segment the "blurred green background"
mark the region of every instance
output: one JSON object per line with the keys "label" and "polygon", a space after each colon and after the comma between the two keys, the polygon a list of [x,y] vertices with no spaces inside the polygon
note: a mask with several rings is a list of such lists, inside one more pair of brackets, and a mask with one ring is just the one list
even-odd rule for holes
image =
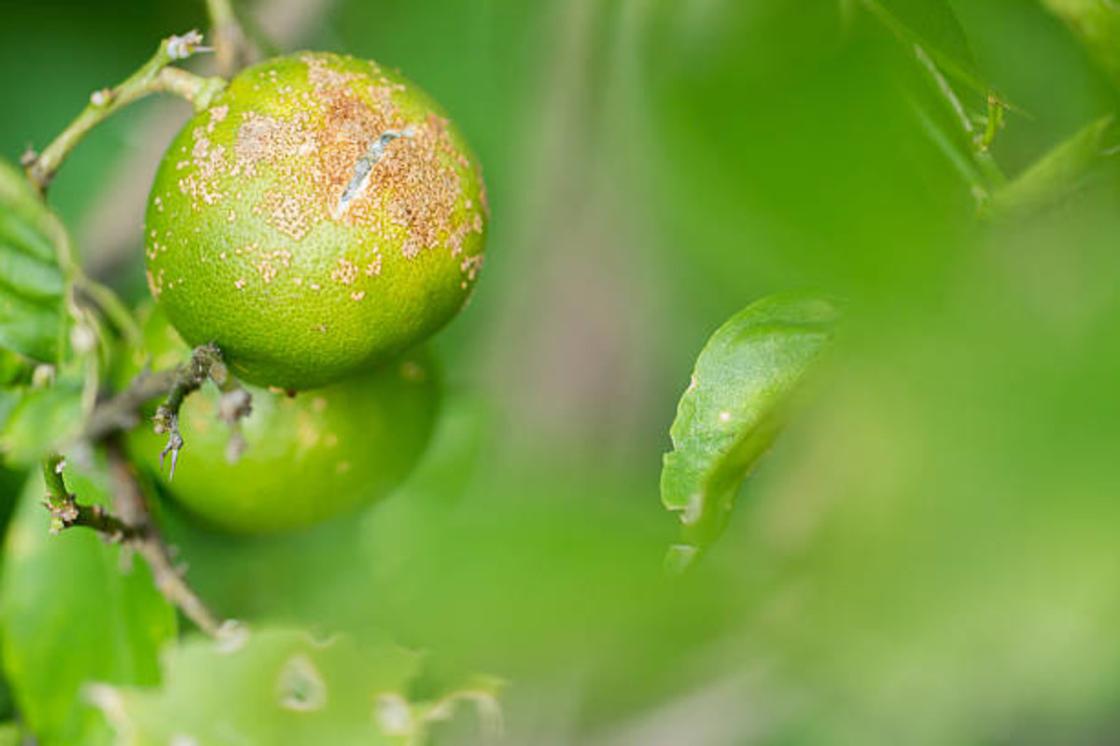
{"label": "blurred green background", "polygon": [[[1120,477],[1120,158],[1101,158],[1061,200],[988,220],[978,216],[975,187],[938,136],[957,125],[914,45],[947,69],[967,111],[982,114],[987,85],[1011,106],[990,155],[1012,179],[1054,146],[1118,107],[1120,34],[1088,45],[1058,13],[1092,6],[1120,28],[1113,2],[781,0],[260,0],[243,8],[283,49],[320,48],[353,53],[399,68],[445,104],[484,163],[494,216],[484,277],[465,313],[436,339],[449,384],[436,442],[419,471],[398,494],[364,514],[283,539],[235,540],[198,531],[168,508],[169,532],[190,564],[189,578],[223,615],[394,638],[450,671],[484,671],[504,678],[505,743],[628,746],[755,744],[1099,744],[1120,742]],[[787,432],[748,483],[722,542],[685,578],[665,579],[660,563],[677,525],[659,504],[658,475],[676,403],[704,340],[727,317],[762,294],[803,287],[845,298],[848,322]],[[0,155],[14,161],[27,145],[44,146],[96,89],[125,77],[168,34],[206,25],[202,3],[4,1],[0,18]],[[162,149],[189,112],[185,103],[159,98],[126,111],[89,136],[50,191],[92,272],[137,301],[142,297],[141,222],[147,187]],[[450,727],[445,739],[473,743],[473,729]]]}

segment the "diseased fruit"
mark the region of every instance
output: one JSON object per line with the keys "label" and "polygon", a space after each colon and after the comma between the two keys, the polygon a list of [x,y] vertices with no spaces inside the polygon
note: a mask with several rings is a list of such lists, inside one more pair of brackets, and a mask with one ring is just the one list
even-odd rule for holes
{"label": "diseased fruit", "polygon": [[411,347],[445,325],[465,303],[482,263],[488,208],[480,171],[463,138],[430,97],[399,75],[372,62],[335,54],[306,52],[267,61],[238,74],[208,108],[191,119],[168,148],[153,184],[146,217],[146,252],[149,287],[168,317],[189,344],[218,343],[236,376],[260,385],[303,390],[333,382]]}
{"label": "diseased fruit", "polygon": [[[164,491],[209,525],[235,533],[269,533],[303,528],[388,495],[407,477],[424,451],[432,433],[438,402],[438,373],[429,356],[421,350],[413,350],[381,366],[333,385],[295,396],[250,386],[252,413],[240,423],[247,448],[235,464],[225,458],[231,430],[217,417],[221,393],[209,382],[185,400],[178,419],[185,445],[172,482],[160,468],[160,452],[167,438],[142,427],[129,433],[128,447],[133,458],[156,476]],[[139,352],[122,378],[148,364],[159,370],[184,362],[190,351],[157,308],[144,323],[145,351]]]}

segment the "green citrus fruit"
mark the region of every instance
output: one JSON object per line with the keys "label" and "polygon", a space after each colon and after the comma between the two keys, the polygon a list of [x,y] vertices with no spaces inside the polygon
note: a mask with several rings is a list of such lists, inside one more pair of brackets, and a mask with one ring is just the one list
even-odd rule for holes
{"label": "green citrus fruit", "polygon": [[[430,357],[418,348],[372,370],[320,389],[292,396],[273,390],[251,387],[252,411],[240,424],[246,448],[235,464],[226,459],[231,429],[217,417],[222,393],[209,382],[185,400],[178,420],[184,444],[172,481],[159,461],[167,436],[156,435],[148,426],[131,431],[127,447],[135,460],[154,474],[165,492],[209,525],[235,533],[271,533],[305,527],[385,496],[400,484],[416,464],[431,437],[438,403],[438,374]],[[145,348],[127,365],[133,374],[146,364],[159,370],[184,362],[190,351],[157,308],[144,323]]]}
{"label": "green citrus fruit", "polygon": [[191,344],[218,343],[236,375],[256,384],[303,390],[329,383],[404,350],[429,336],[452,318],[465,302],[482,262],[488,210],[480,171],[461,135],[430,97],[398,74],[372,62],[334,54],[307,52],[265,61],[238,74],[206,110],[193,117],[173,141],[158,168],[146,215],[146,252],[149,287],[183,337]]}

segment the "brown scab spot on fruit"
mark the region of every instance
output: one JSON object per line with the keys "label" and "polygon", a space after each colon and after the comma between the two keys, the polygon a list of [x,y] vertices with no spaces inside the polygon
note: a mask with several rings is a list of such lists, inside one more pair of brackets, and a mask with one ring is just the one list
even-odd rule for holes
{"label": "brown scab spot on fruit", "polygon": [[411,125],[413,137],[395,143],[392,158],[383,158],[373,165],[365,194],[358,197],[350,208],[353,220],[381,233],[385,232],[379,220],[381,214],[387,215],[389,224],[404,231],[400,252],[406,259],[413,259],[423,251],[447,244],[455,252],[461,251],[462,237],[469,228],[460,220],[456,220],[456,205],[462,200],[462,181],[456,166],[463,157],[451,140],[446,119],[432,114],[420,125]]}
{"label": "brown scab spot on fruit", "polygon": [[365,291],[358,291],[350,294],[352,301],[359,302],[364,299],[365,295],[366,295]]}
{"label": "brown scab spot on fruit", "polygon": [[481,180],[481,176],[480,174],[479,183],[479,196],[485,216],[489,217],[491,213],[487,189],[485,183]]}
{"label": "brown scab spot on fruit", "polygon": [[196,127],[192,132],[191,164],[193,168],[177,181],[182,194],[190,196],[192,209],[198,210],[202,204],[214,205],[224,197],[217,185],[217,178],[226,171],[227,162],[225,146],[213,146],[203,127]]}
{"label": "brown scab spot on fruit", "polygon": [[243,290],[247,283],[244,278],[239,278],[233,283],[237,290]]}
{"label": "brown scab spot on fruit", "polygon": [[158,299],[162,292],[163,288],[164,269],[160,269],[154,277],[150,270],[146,270],[145,274],[148,287],[152,296]]}
{"label": "brown scab spot on fruit", "polygon": [[277,696],[280,706],[286,709],[298,712],[310,712],[322,709],[327,703],[327,688],[322,676],[311,660],[305,654],[297,654],[288,660],[281,669],[277,682]]}
{"label": "brown scab spot on fruit", "polygon": [[[234,150],[234,162],[230,175],[244,174],[253,177],[259,164],[265,163],[276,166],[284,160],[300,154],[313,152],[315,145],[315,140],[307,128],[309,117],[307,112],[301,111],[286,119],[279,119],[253,112],[242,113],[242,123],[238,130]],[[294,169],[290,166],[277,176],[291,176]]]}
{"label": "brown scab spot on fruit", "polygon": [[368,276],[376,276],[380,275],[382,267],[382,257],[378,253],[372,261],[365,265],[364,273]]}
{"label": "brown scab spot on fruit", "polygon": [[324,108],[324,114],[318,132],[320,147],[315,170],[315,191],[330,209],[333,218],[339,221],[352,207],[354,201],[370,189],[370,173],[376,161],[383,159],[389,143],[399,136],[393,122],[358,99],[340,94],[337,90],[327,90],[320,93]]}
{"label": "brown scab spot on fruit", "polygon": [[304,190],[289,191],[288,187],[269,190],[253,211],[263,216],[266,222],[278,231],[297,241],[301,240],[312,227],[313,213],[314,206],[310,195]]}
{"label": "brown scab spot on fruit", "polygon": [[423,382],[427,376],[425,369],[421,365],[414,361],[410,360],[406,360],[401,364],[400,371],[401,376],[404,380],[412,382]]}
{"label": "brown scab spot on fruit", "polygon": [[475,281],[484,261],[484,256],[480,254],[473,256],[464,258],[460,263],[460,271],[466,275],[467,280],[471,282]]}
{"label": "brown scab spot on fruit", "polygon": [[264,284],[270,284],[276,277],[278,270],[269,259],[262,259],[256,264],[256,268],[261,279]]}
{"label": "brown scab spot on fruit", "polygon": [[370,182],[370,175],[375,165],[387,155],[387,150],[392,142],[401,138],[408,138],[412,136],[412,129],[408,128],[402,131],[387,130],[373,140],[364,154],[360,156],[354,165],[351,178],[344,189],[332,212],[332,216],[337,220],[347,211],[351,203],[365,192]]}
{"label": "brown scab spot on fruit", "polygon": [[308,450],[316,447],[319,443],[321,433],[317,424],[311,416],[304,411],[297,412],[296,433],[296,438],[301,449]]}
{"label": "brown scab spot on fruit", "polygon": [[228,105],[223,105],[209,109],[210,119],[206,127],[206,132],[209,134],[213,134],[218,124],[222,122],[228,114]]}
{"label": "brown scab spot on fruit", "polygon": [[308,80],[316,89],[329,88],[339,88],[360,77],[352,72],[338,70],[331,65],[328,58],[312,54],[303,54],[300,59],[307,67],[307,74]]}
{"label": "brown scab spot on fruit", "polygon": [[332,271],[330,276],[332,281],[345,285],[352,285],[359,275],[359,270],[357,266],[345,258],[339,258],[338,264]]}

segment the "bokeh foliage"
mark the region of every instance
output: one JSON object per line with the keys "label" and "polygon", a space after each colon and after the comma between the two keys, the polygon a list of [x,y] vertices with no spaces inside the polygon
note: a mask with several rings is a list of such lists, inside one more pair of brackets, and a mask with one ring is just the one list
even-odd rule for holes
{"label": "bokeh foliage", "polygon": [[[203,595],[224,613],[258,624],[280,623],[429,650],[435,683],[486,670],[512,682],[503,697],[510,743],[1047,744],[1110,742],[1120,736],[1120,657],[1112,632],[1120,621],[1115,454],[1120,435],[1120,160],[1115,129],[1119,11],[1105,0],[840,0],[824,2],[699,0],[337,0],[305,20],[296,45],[348,51],[401,67],[454,115],[484,163],[495,216],[484,277],[468,311],[436,340],[450,381],[436,444],[407,486],[369,512],[289,537],[243,540],[203,531],[167,504],[163,516]],[[676,404],[703,343],[732,314],[761,296],[804,287],[844,298],[846,320],[788,429],[748,482],[720,542],[685,577],[666,579],[660,562],[678,527],[658,502],[658,474]],[[203,23],[201,4],[117,3],[7,3],[0,34],[8,115],[0,119],[0,156],[14,162],[28,141],[42,145],[95,89],[129,72],[161,36]],[[75,155],[51,193],[81,252],[117,251],[103,278],[139,298],[139,223],[128,246],[113,246],[96,230],[121,207],[100,185],[141,151],[161,107],[187,114],[180,103],[151,103],[110,122]],[[22,651],[50,670],[76,658],[56,637]],[[975,146],[987,124],[989,92],[1008,107],[988,149]],[[74,591],[58,580],[42,590],[44,610]],[[64,543],[93,537],[40,537],[64,562]],[[254,13],[282,13],[284,2],[259,2]],[[472,742],[473,730],[450,727],[443,735]],[[1056,166],[1039,160],[1064,149],[1074,154]]]}

